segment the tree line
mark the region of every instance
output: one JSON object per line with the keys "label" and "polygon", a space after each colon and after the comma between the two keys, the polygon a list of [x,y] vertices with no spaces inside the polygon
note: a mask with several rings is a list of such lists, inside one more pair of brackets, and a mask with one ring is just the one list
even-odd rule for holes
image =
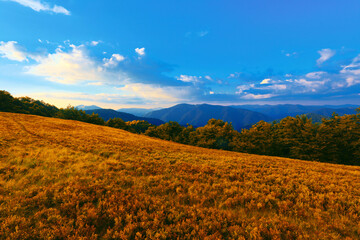
{"label": "tree line", "polygon": [[124,122],[122,119],[118,118],[111,119],[105,122],[98,114],[87,114],[85,111],[74,108],[76,107],[69,106],[66,108],[58,108],[43,101],[37,100],[28,97],[24,97],[14,98],[9,92],[1,90],[0,93],[0,111],[4,112],[8,112],[28,114],[72,120],[76,120],[93,124],[106,126],[118,128],[126,130],[135,133],[141,133],[145,132],[148,127],[153,125],[145,121],[138,121]]}
{"label": "tree line", "polygon": [[360,165],[360,108],[357,109],[357,114],[340,116],[335,114],[330,118],[324,119],[319,123],[314,123],[311,119],[304,115],[293,117],[286,117],[280,121],[271,123],[260,121],[249,129],[244,129],[240,132],[234,130],[232,124],[221,120],[210,119],[205,126],[196,128],[190,125],[184,126],[172,121],[159,126],[155,126],[145,121],[138,120],[126,122],[119,118],[110,119],[106,122],[97,114],[90,115],[73,107],[58,108],[42,101],[34,100],[27,97],[15,98],[5,91],[0,91],[0,111],[21,113],[75,120],[122,129],[132,132],[179,143],[208,148],[256,154],[294,158],[305,160],[326,162],[350,165]]}

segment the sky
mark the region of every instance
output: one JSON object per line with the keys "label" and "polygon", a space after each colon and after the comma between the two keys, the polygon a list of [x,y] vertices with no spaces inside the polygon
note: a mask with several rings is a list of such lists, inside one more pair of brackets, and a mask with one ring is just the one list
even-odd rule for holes
{"label": "sky", "polygon": [[230,105],[253,104],[285,104],[321,105],[360,104],[360,0],[201,0],[101,0],[0,0],[0,90],[5,90],[16,96],[29,96],[61,107],[82,105],[95,105],[105,108],[140,107],[149,108],[166,107],[181,103]]}

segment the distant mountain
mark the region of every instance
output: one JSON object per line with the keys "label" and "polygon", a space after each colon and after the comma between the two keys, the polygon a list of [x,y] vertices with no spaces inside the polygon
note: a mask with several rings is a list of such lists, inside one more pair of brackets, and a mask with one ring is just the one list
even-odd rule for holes
{"label": "distant mountain", "polygon": [[356,108],[354,107],[348,107],[346,108],[341,108],[337,109],[331,108],[324,108],[311,112],[327,117],[331,117],[334,112],[340,115],[341,116],[347,114],[356,114]]}
{"label": "distant mountain", "polygon": [[360,105],[360,104],[356,105],[352,104],[346,104],[342,105],[325,105],[321,107],[326,108],[331,108],[335,109],[346,108],[355,108],[355,109],[359,107]]}
{"label": "distant mountain", "polygon": [[86,106],[84,105],[79,105],[75,107],[77,109],[86,111],[86,110],[101,109],[102,109],[102,108],[95,105]]}
{"label": "distant mountain", "polygon": [[116,111],[128,113],[132,114],[136,116],[143,117],[148,113],[153,111],[161,109],[161,108],[150,109],[140,108],[121,108]]}
{"label": "distant mountain", "polygon": [[[259,112],[268,116],[273,120],[281,119],[290,116],[295,117],[293,116],[311,113],[316,113],[320,115],[327,116],[331,116],[334,111],[340,115],[347,114],[351,114],[355,113],[356,105],[344,105],[334,106],[330,105],[322,106],[306,106],[302,105],[284,104],[279,105],[242,105],[232,106],[232,107],[245,109],[253,111]],[[354,109],[352,113],[350,109]]]}
{"label": "distant mountain", "polygon": [[293,117],[297,115],[300,115],[309,113],[314,111],[320,109],[320,107],[313,106],[293,105],[289,104],[286,104],[282,105],[244,105],[234,106],[232,107],[245,109],[258,112],[267,115],[271,120],[275,120],[284,118],[288,116],[292,116]]}
{"label": "distant mountain", "polygon": [[95,109],[93,110],[86,110],[84,111],[88,114],[92,114],[93,113],[97,114],[106,121],[107,121],[111,118],[120,118],[126,122],[128,121],[139,120],[143,120],[147,121],[152,124],[157,126],[163,124],[164,122],[158,119],[153,118],[141,117],[136,116],[128,113],[120,112],[110,109]]}
{"label": "distant mountain", "polygon": [[256,112],[248,110],[224,106],[210,105],[206,104],[198,105],[180,104],[172,107],[151,112],[145,115],[147,117],[160,119],[165,122],[171,121],[175,121],[182,125],[190,124],[194,126],[194,127],[198,127],[206,125],[209,119],[213,118],[222,120],[227,122],[231,122],[234,127],[234,129],[238,130],[249,127],[254,124],[261,120],[269,121],[269,117],[263,114]]}

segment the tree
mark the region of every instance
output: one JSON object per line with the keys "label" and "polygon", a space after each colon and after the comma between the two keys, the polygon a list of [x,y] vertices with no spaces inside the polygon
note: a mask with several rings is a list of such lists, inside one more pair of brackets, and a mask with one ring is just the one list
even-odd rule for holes
{"label": "tree", "polygon": [[106,123],[105,125],[110,127],[126,130],[128,129],[128,125],[120,118],[112,118],[114,119],[109,119]]}
{"label": "tree", "polygon": [[162,139],[170,141],[181,142],[181,134],[184,128],[183,126],[176,122],[171,121],[169,122],[156,127],[155,126],[149,127],[145,134],[152,137],[156,137]]}
{"label": "tree", "polygon": [[144,120],[135,120],[127,122],[126,123],[127,127],[128,125],[129,130],[135,133],[141,134],[139,133],[145,133],[148,128],[153,125],[148,122]]}
{"label": "tree", "polygon": [[197,146],[218,149],[231,150],[230,146],[234,136],[234,130],[232,124],[222,121],[223,120],[210,119],[204,127],[200,127],[196,129],[194,137],[195,137],[195,141]]}

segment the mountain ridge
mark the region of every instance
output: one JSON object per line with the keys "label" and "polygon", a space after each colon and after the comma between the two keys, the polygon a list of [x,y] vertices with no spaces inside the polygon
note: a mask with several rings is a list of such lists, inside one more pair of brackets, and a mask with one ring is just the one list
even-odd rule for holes
{"label": "mountain ridge", "polygon": [[165,123],[161,120],[155,118],[141,117],[136,116],[132,114],[121,112],[111,109],[94,109],[92,110],[85,110],[86,113],[91,115],[93,113],[97,114],[106,121],[107,121],[112,118],[121,118],[123,121],[128,122],[126,121],[142,120],[146,121],[154,125],[160,125]]}
{"label": "mountain ridge", "polygon": [[217,105],[201,104],[197,105],[185,104],[179,104],[172,107],[151,112],[145,115],[147,117],[157,118],[165,122],[171,121],[175,121],[182,125],[190,124],[196,127],[200,127],[206,125],[209,119],[213,118],[222,120],[227,122],[231,122],[235,130],[240,130],[253,124],[261,120],[267,121],[268,117],[263,114],[255,112],[250,110],[242,109],[238,109],[230,107]]}

